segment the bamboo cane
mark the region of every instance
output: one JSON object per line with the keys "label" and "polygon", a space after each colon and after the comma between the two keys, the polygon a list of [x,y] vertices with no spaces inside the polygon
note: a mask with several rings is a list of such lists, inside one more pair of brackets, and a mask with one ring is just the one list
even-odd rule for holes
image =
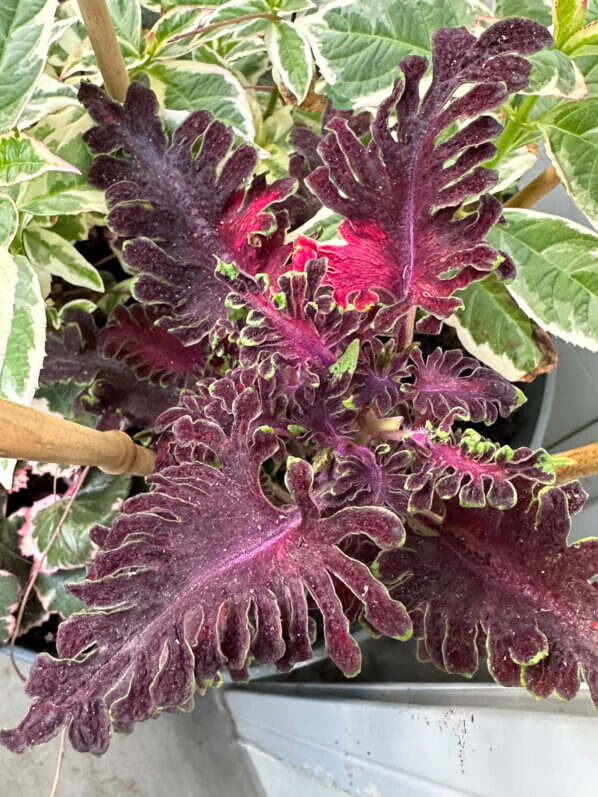
{"label": "bamboo cane", "polygon": [[123,102],[129,85],[129,80],[125,64],[105,0],[78,0],[79,8],[103,78],[106,90],[111,97],[119,102]]}
{"label": "bamboo cane", "polygon": [[57,416],[0,399],[0,456],[19,459],[73,465],[94,465],[111,474],[127,473],[146,476],[154,469],[155,453],[134,443],[128,435],[118,430],[103,432],[65,420]]}

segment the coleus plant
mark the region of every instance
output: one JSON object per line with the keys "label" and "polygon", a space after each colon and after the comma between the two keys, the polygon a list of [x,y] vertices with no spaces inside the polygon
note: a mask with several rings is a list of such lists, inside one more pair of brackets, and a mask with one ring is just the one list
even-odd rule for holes
{"label": "coleus plant", "polygon": [[[532,67],[526,58],[552,43],[546,28],[531,20],[511,19],[492,25],[477,38],[463,28],[441,29],[432,38],[432,78],[422,87],[429,61],[420,55],[402,59],[395,84],[365,131],[362,120],[328,110],[324,134],[315,148],[312,134],[296,133],[295,177],[270,182],[255,172],[258,154],[246,143],[235,145],[233,131],[203,109],[192,114],[167,136],[154,92],[136,81],[121,107],[90,83],[81,87],[80,98],[97,125],[85,135],[96,157],[88,179],[105,192],[116,247],[136,277],[133,304],[115,310],[101,328],[80,308],[71,309],[49,343],[42,382],[77,384],[76,408],[98,416],[101,427],[140,430],[157,452],[156,469],[147,479],[148,488],[127,499],[111,526],[95,525],[90,536],[96,552],[84,580],[66,589],[86,607],[59,626],[56,657],[38,654],[25,688],[34,701],[21,724],[0,737],[15,752],[45,742],[65,726],[76,750],[103,754],[113,731],[123,732],[163,711],[190,710],[195,692],[219,683],[221,670],[245,681],[254,662],[271,662],[282,672],[311,657],[319,618],[330,659],[349,677],[360,669],[360,651],[349,624],[355,618],[374,634],[418,641],[421,655],[449,672],[472,675],[485,657],[493,677],[504,686],[523,683],[537,696],[574,697],[582,675],[598,705],[598,544],[597,540],[566,544],[572,514],[582,509],[585,494],[577,482],[556,484],[555,460],[544,452],[498,445],[467,426],[505,418],[521,404],[522,394],[505,378],[458,350],[441,351],[437,334],[461,301],[454,293],[489,275],[509,280],[518,264],[486,239],[494,225],[503,223],[500,203],[487,193],[498,177],[488,168],[501,127],[494,114],[511,92],[525,90]],[[322,204],[342,216],[340,246],[301,236],[293,244],[287,233]]]}

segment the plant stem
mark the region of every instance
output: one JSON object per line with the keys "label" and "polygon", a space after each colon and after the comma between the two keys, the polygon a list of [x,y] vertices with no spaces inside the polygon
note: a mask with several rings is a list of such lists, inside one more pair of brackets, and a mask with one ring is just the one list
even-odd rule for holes
{"label": "plant stem", "polygon": [[263,119],[265,120],[272,115],[276,106],[278,100],[279,94],[277,87],[273,85],[268,101],[267,106],[264,112]]}
{"label": "plant stem", "polygon": [[182,39],[205,33],[224,27],[256,19],[268,19],[272,20],[276,19],[276,14],[272,12],[262,12],[243,15],[218,22],[199,27],[186,33],[180,34],[168,40],[170,44]]}
{"label": "plant stem", "polygon": [[530,208],[545,195],[555,188],[560,183],[558,175],[554,167],[550,166],[543,172],[505,203],[505,207],[520,208]]}
{"label": "plant stem", "polygon": [[67,517],[86,477],[89,471],[89,465],[83,469],[80,475],[58,524],[51,537],[39,560],[34,563],[29,574],[26,586],[19,604],[19,608],[13,632],[11,636],[10,645],[10,655],[13,668],[22,681],[26,680],[17,665],[14,656],[15,643],[20,631],[23,616],[26,605],[38,575],[53,544],[60,533]]}
{"label": "plant stem", "polygon": [[598,441],[582,447],[563,452],[559,452],[557,456],[560,458],[566,458],[572,460],[570,464],[564,464],[557,466],[556,474],[557,478],[557,483],[561,483],[598,474]]}
{"label": "plant stem", "polygon": [[55,774],[54,780],[50,797],[56,797],[61,772],[65,749],[65,743],[68,726],[64,724],[60,737],[60,741],[57,764]]}
{"label": "plant stem", "polygon": [[129,79],[124,61],[105,0],[78,0],[79,8],[104,81],[105,87],[109,95],[120,103],[124,101],[129,83]]}
{"label": "plant stem", "polygon": [[524,100],[512,119],[509,120],[497,143],[497,151],[495,157],[485,165],[489,168],[494,168],[511,148],[528,116],[538,99],[538,96],[529,96]]}

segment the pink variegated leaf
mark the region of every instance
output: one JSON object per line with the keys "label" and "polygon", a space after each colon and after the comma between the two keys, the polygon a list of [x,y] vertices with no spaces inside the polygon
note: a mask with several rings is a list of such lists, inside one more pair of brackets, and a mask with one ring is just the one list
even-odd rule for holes
{"label": "pink variegated leaf", "polygon": [[[420,84],[429,63],[421,56],[408,56],[400,64],[404,77],[398,79],[389,98],[382,103],[371,128],[372,141],[364,147],[342,119],[334,118],[328,124],[330,131],[318,148],[324,163],[307,180],[308,185],[326,206],[346,217],[338,229],[346,245],[310,244],[329,261],[328,280],[340,302],[351,300],[362,308],[380,297],[413,303],[437,317],[448,317],[462,302],[452,294],[495,268],[501,277],[513,276],[514,268],[509,258],[484,242],[485,235],[500,218],[501,203],[486,193],[497,181],[496,174],[482,166],[496,153],[493,141],[503,128],[488,112],[500,106],[511,92],[526,87],[532,65],[523,57],[551,44],[547,30],[531,20],[509,19],[494,24],[477,39],[463,28],[437,30],[432,37],[433,78],[427,92],[420,98]],[[458,121],[465,126],[440,144],[436,140],[451,124]],[[472,196],[482,195],[474,213],[462,210]],[[391,113],[396,110],[398,124],[395,128]]]}

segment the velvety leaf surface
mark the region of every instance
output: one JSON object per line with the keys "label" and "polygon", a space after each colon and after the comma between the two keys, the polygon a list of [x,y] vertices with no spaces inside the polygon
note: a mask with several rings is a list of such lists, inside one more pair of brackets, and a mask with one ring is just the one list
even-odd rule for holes
{"label": "velvety leaf surface", "polygon": [[311,656],[306,590],[323,615],[325,638],[331,658],[347,675],[359,671],[360,650],[350,634],[333,579],[341,580],[362,601],[365,621],[380,633],[405,637],[411,629],[402,605],[393,602],[365,565],[340,552],[339,544],[350,534],[365,533],[381,548],[396,547],[404,537],[401,525],[394,514],[381,508],[348,508],[323,519],[311,495],[312,472],[305,460],[290,461],[286,481],[295,503],[284,511],[267,502],[258,483],[261,464],[279,448],[274,434],[259,425],[260,408],[255,391],[245,390],[234,400],[232,416],[221,410],[225,426],[196,415],[196,400],[166,415],[156,427],[171,434],[165,464],[150,477],[152,492],[130,498],[111,530],[97,526],[92,535],[101,548],[84,583],[70,590],[87,604],[87,613],[73,616],[60,629],[57,642],[59,660],[40,654],[31,670],[26,691],[36,699],[22,725],[0,737],[14,751],[51,739],[64,723],[69,723],[69,738],[77,750],[99,753],[106,751],[111,728],[122,733],[162,710],[191,709],[195,684],[203,689],[217,679],[219,668],[226,666],[235,677],[245,677],[248,658],[276,662],[281,669]]}
{"label": "velvety leaf surface", "polygon": [[410,491],[409,502],[409,511],[418,512],[431,509],[434,492],[444,500],[453,498],[458,495],[460,503],[466,507],[482,507],[488,505],[500,509],[509,509],[517,503],[518,495],[515,483],[525,480],[529,483],[550,484],[555,482],[555,468],[553,458],[542,449],[536,451],[523,447],[514,450],[505,445],[501,446],[485,439],[471,428],[456,434],[454,439],[449,433],[432,429],[429,425],[426,430],[412,432],[405,444],[414,455],[413,471],[406,481],[406,488]]}
{"label": "velvety leaf surface", "polygon": [[416,349],[411,352],[412,365],[407,369],[413,377],[413,384],[403,384],[401,388],[403,399],[411,403],[423,420],[433,419],[442,420],[452,411],[459,409],[463,410],[465,418],[472,423],[484,422],[492,425],[499,417],[507,417],[524,399],[523,394],[509,382],[494,371],[483,367],[474,358],[465,356],[460,349],[444,351],[438,347],[424,360],[420,350]]}
{"label": "velvety leaf surface", "polygon": [[[484,236],[500,216],[500,203],[483,193],[495,184],[497,176],[482,166],[496,152],[492,141],[502,129],[495,119],[484,114],[500,105],[511,92],[526,87],[531,67],[522,55],[532,53],[551,42],[545,29],[530,20],[506,20],[492,26],[477,39],[462,28],[438,30],[433,37],[433,81],[420,102],[420,83],[429,63],[421,56],[409,56],[400,63],[405,78],[397,81],[389,98],[382,103],[372,127],[372,142],[365,148],[340,119],[329,122],[332,131],[318,147],[326,166],[318,168],[306,181],[325,205],[346,217],[339,230],[347,245],[316,247],[318,254],[329,258],[329,280],[340,302],[354,296],[360,307],[374,301],[378,295],[412,303],[439,317],[447,317],[461,303],[451,294],[496,268],[500,253],[484,241]],[[477,211],[455,219],[455,215],[470,196],[482,194]],[[436,144],[437,137],[454,121],[472,121],[442,143]],[[497,270],[504,277],[513,275],[513,263],[505,255]],[[396,108],[399,129],[394,130],[391,115]],[[465,94],[454,97],[458,87],[470,86]]]}
{"label": "velvety leaf surface", "polygon": [[555,693],[563,699],[571,699],[577,693],[581,672],[589,686],[594,702],[598,705],[598,584],[590,581],[598,571],[598,541],[594,538],[567,545],[571,513],[583,505],[583,492],[577,482],[563,488],[553,488],[542,493],[538,501],[522,500],[509,511],[464,509],[455,501],[448,502],[442,527],[420,534],[414,525],[402,550],[380,555],[379,572],[385,581],[394,583],[390,592],[407,606],[413,619],[416,635],[425,641],[425,649],[436,665],[451,673],[473,674],[479,664],[477,637],[485,633],[489,669],[496,681],[507,686],[523,684],[539,698]]}
{"label": "velvety leaf surface", "polygon": [[243,312],[243,319],[238,325],[238,332],[231,337],[239,347],[240,363],[245,366],[272,359],[274,363],[288,362],[302,370],[307,367],[328,371],[356,334],[364,332],[369,316],[352,309],[343,310],[332,297],[330,289],[320,289],[326,269],[326,260],[320,259],[307,262],[304,272],[290,272],[280,277],[277,284],[278,291],[274,296],[268,281],[262,291],[254,282],[238,277],[232,281],[233,293],[228,296],[226,302],[233,318]]}
{"label": "velvety leaf surface", "polygon": [[178,386],[193,384],[199,376],[198,359],[204,355],[195,346],[185,347],[169,333],[151,326],[152,309],[145,311],[141,308],[130,311],[118,308],[106,327],[99,333],[92,315],[80,310],[69,310],[61,334],[50,334],[47,339],[46,356],[41,376],[41,384],[50,385],[72,381],[84,386],[76,400],[76,409],[81,412],[86,411],[100,416],[99,429],[119,428],[126,424],[150,429],[157,415],[177,403],[179,394]]}
{"label": "velvety leaf surface", "polygon": [[226,288],[214,275],[217,257],[251,275],[263,271],[275,276],[287,260],[290,250],[283,242],[287,223],[285,214],[268,212],[267,207],[286,198],[295,182],[288,178],[268,186],[263,175],[255,177],[247,189],[243,188],[250,179],[257,162],[256,150],[244,143],[231,152],[234,132],[206,111],[196,111],[182,123],[169,143],[160,122],[155,94],[138,83],[132,83],[122,108],[93,86],[84,84],[79,96],[98,126],[86,133],[86,141],[95,153],[113,153],[121,149],[125,156],[99,154],[89,173],[90,182],[107,190],[110,226],[125,240],[124,257],[129,266],[140,271],[134,294],[144,303],[165,305],[161,324],[189,344],[198,341],[222,312]]}

